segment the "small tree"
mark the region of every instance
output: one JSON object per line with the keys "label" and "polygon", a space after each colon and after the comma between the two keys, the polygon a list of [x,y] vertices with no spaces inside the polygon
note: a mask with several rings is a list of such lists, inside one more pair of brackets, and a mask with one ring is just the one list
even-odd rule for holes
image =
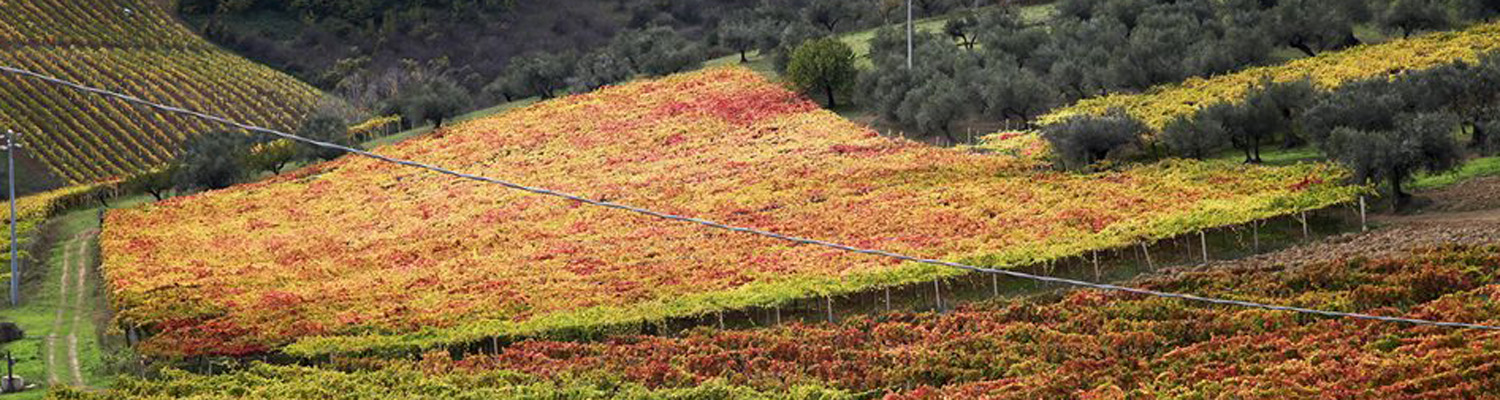
{"label": "small tree", "polygon": [[627,31],[617,36],[610,44],[610,49],[628,61],[633,70],[651,76],[660,76],[679,72],[694,68],[702,63],[702,48],[698,43],[690,41],[671,28],[660,26],[654,26],[643,30]]}
{"label": "small tree", "polygon": [[251,148],[246,160],[247,166],[254,171],[270,172],[276,175],[289,163],[298,156],[298,148],[292,141],[285,139],[278,139],[254,144]]}
{"label": "small tree", "polygon": [[1201,159],[1224,147],[1228,135],[1221,123],[1206,113],[1197,113],[1190,117],[1179,117],[1166,125],[1160,136],[1160,141],[1176,154],[1183,157]]}
{"label": "small tree", "polygon": [[509,87],[518,88],[526,94],[548,99],[554,97],[561,91],[567,87],[567,79],[573,75],[573,68],[577,60],[570,53],[559,53],[541,52],[513,58],[511,59],[505,75],[500,78],[508,81]]}
{"label": "small tree", "polygon": [[[318,113],[310,116],[304,121],[298,130],[296,135],[323,142],[346,146],[352,146],[352,140],[349,136],[347,126],[343,120],[335,116]],[[343,155],[344,151],[308,144],[301,145],[296,158],[304,160],[331,160]]]}
{"label": "small tree", "polygon": [[1270,13],[1268,32],[1275,36],[1281,43],[1299,50],[1309,56],[1315,56],[1321,51],[1345,47],[1359,43],[1352,33],[1355,20],[1352,9],[1339,1],[1329,0],[1280,0]]}
{"label": "small tree", "polygon": [[1052,86],[1028,69],[1016,68],[1006,63],[984,69],[978,75],[977,89],[983,101],[987,114],[1019,119],[1028,126],[1034,117],[1051,109],[1061,96]]}
{"label": "small tree", "polygon": [[972,13],[966,13],[964,15],[950,19],[944,24],[944,33],[953,39],[961,46],[968,50],[973,50],[978,38],[980,25],[978,17]]}
{"label": "small tree", "polygon": [[192,136],[184,145],[182,152],[178,157],[173,177],[174,187],[181,192],[199,189],[213,190],[226,188],[240,182],[246,174],[245,159],[250,147],[249,136],[239,132],[215,131]]}
{"label": "small tree", "polygon": [[469,104],[470,100],[468,92],[451,79],[444,77],[432,77],[410,89],[406,90],[402,95],[403,115],[414,121],[432,121],[435,129],[441,128],[444,121],[457,115]]}
{"label": "small tree", "polygon": [[1458,124],[1457,118],[1449,114],[1429,113],[1399,117],[1395,130],[1367,131],[1344,127],[1336,128],[1330,136],[1326,149],[1330,156],[1355,172],[1355,179],[1361,182],[1385,182],[1392,195],[1394,205],[1399,208],[1405,205],[1410,195],[1403,190],[1402,185],[1420,171],[1436,173],[1452,170],[1462,159],[1461,148],[1452,135]]}
{"label": "small tree", "polygon": [[747,53],[755,48],[762,40],[761,36],[765,34],[765,30],[754,23],[746,20],[732,20],[721,25],[719,29],[719,39],[724,46],[738,53],[741,63],[749,62]]}
{"label": "small tree", "polygon": [[916,127],[925,132],[940,132],[951,144],[956,145],[962,143],[953,133],[952,124],[967,114],[970,108],[969,93],[962,89],[956,80],[941,74],[929,76],[925,82],[920,82],[918,88],[906,98],[915,105],[915,113],[909,116]]}
{"label": "small tree", "polygon": [[1448,15],[1449,5],[1431,0],[1391,0],[1386,8],[1381,12],[1377,21],[1380,25],[1390,30],[1400,32],[1404,37],[1408,37],[1414,33],[1420,31],[1441,30],[1446,29],[1452,25]]}
{"label": "small tree", "polygon": [[826,38],[804,42],[794,53],[788,68],[788,77],[799,89],[806,93],[820,93],[825,95],[829,108],[837,108],[836,95],[849,91],[855,82],[857,72],[855,68],[855,56],[849,46],[836,39]]}
{"label": "small tree", "polygon": [[576,91],[581,92],[592,91],[613,84],[625,81],[631,78],[635,73],[625,59],[606,49],[591,52],[582,57],[577,66],[575,75],[571,80],[570,86]]}
{"label": "small tree", "polygon": [[168,191],[172,189],[174,185],[173,178],[176,173],[177,165],[170,163],[160,167],[133,175],[123,183],[127,190],[135,192],[144,192],[150,194],[158,201],[163,200]]}
{"label": "small tree", "polygon": [[1043,130],[1043,138],[1048,141],[1063,163],[1063,166],[1081,170],[1107,159],[1110,154],[1128,146],[1138,144],[1140,135],[1150,130],[1144,123],[1128,115],[1121,109],[1112,109],[1104,115],[1097,116],[1087,115],[1072,116],[1059,123],[1047,126]]}
{"label": "small tree", "polygon": [[836,32],[840,23],[857,18],[857,13],[853,6],[853,2],[849,0],[813,0],[804,11],[804,20],[825,29],[830,33]]}
{"label": "small tree", "polygon": [[[1490,117],[1474,123],[1472,128],[1476,141],[1474,147],[1482,154],[1489,154],[1500,152],[1500,109],[1494,109],[1494,114]],[[1477,139],[1481,137],[1485,139]]]}

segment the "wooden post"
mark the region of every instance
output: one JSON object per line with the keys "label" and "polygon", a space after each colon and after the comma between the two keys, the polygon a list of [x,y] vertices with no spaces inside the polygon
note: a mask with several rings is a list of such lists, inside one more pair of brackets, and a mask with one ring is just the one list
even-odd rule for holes
{"label": "wooden post", "polygon": [[1143,254],[1150,270],[1154,272],[1156,269],[1149,253],[1149,248],[1147,243],[1141,242],[1140,246]]}
{"label": "wooden post", "polygon": [[1362,232],[1368,231],[1367,219],[1366,208],[1366,201],[1365,196],[1359,196],[1359,208],[1360,212],[1361,228]]}
{"label": "wooden post", "polygon": [[1202,249],[1202,255],[1204,264],[1208,264],[1210,262],[1206,240],[1206,231],[1200,230],[1200,245]]}
{"label": "wooden post", "polygon": [[885,308],[887,312],[892,311],[891,296],[891,291],[889,287],[884,288],[884,298]]}
{"label": "wooden post", "polygon": [[1307,219],[1307,213],[1304,211],[1299,214],[1299,220],[1301,224],[1305,240],[1310,240],[1310,232]]}
{"label": "wooden post", "polygon": [[825,300],[827,313],[827,319],[830,324],[834,323],[834,317],[831,298],[831,294],[830,296],[825,296]]}
{"label": "wooden post", "polygon": [[1260,244],[1258,230],[1260,223],[1259,221],[1252,221],[1251,224],[1252,228],[1253,244],[1253,250],[1256,254],[1260,252]]}
{"label": "wooden post", "polygon": [[1102,281],[1102,275],[1097,251],[1092,252],[1092,262],[1096,281]]}
{"label": "wooden post", "polygon": [[936,305],[936,309],[938,312],[942,312],[942,308],[943,306],[940,288],[940,279],[935,279],[934,282],[935,295]]}

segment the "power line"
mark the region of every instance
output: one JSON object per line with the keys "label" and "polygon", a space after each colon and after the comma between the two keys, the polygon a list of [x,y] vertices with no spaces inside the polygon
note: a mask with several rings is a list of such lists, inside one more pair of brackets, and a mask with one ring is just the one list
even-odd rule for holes
{"label": "power line", "polygon": [[26,70],[0,65],[0,71],[25,76],[87,92],[114,98],[168,112],[188,115],[249,131],[264,133],[321,147],[335,149],[385,162],[417,168],[464,179],[499,185],[524,192],[566,199],[590,205],[620,210],[667,220],[690,223],[718,229],[760,236],[794,243],[818,246],[847,252],[877,256],[924,264],[943,266],[974,272],[1003,275],[1023,279],[1081,287],[1214,304],[1375,321],[1434,326],[1500,331],[1500,326],[1372,315],[1368,314],[1322,310],[1158,291],[1056,277],[1031,274],[1015,271],[974,266],[954,262],[916,257],[882,250],[860,248],[832,242],[777,233],[753,228],[741,227],[698,218],[675,215],[618,203],[590,199],[575,194],[528,186],[493,178],[459,172],[424,163],[394,158],[347,146],[315,140],[266,128],[236,122],[225,118],[149,101],[133,96],[88,86]]}

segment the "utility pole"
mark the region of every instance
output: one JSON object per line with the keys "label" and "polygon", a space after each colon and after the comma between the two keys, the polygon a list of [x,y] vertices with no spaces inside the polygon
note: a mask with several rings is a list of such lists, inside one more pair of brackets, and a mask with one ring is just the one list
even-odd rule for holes
{"label": "utility pole", "polygon": [[914,46],[913,42],[914,38],[913,3],[913,0],[907,0],[907,33],[908,49],[907,66],[908,70],[913,69],[913,60]]}
{"label": "utility pole", "polygon": [[11,253],[10,264],[11,269],[10,284],[10,301],[13,307],[19,307],[19,286],[20,278],[18,250],[16,193],[15,188],[15,170],[14,153],[16,148],[20,146],[18,135],[13,131],[9,131],[4,135],[5,143],[3,149],[7,151],[8,159],[8,165],[7,172],[8,176],[10,219],[10,249]]}

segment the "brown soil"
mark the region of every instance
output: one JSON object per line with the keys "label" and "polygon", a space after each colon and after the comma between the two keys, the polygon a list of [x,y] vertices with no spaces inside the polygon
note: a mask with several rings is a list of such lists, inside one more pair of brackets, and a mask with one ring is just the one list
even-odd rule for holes
{"label": "brown soil", "polygon": [[1488,210],[1500,209],[1500,177],[1485,177],[1466,181],[1444,188],[1421,193],[1418,195],[1433,202],[1422,210],[1427,213],[1436,212],[1454,212]]}
{"label": "brown soil", "polygon": [[1417,194],[1432,201],[1419,212],[1411,215],[1371,215],[1371,231],[1346,234],[1280,251],[1235,260],[1216,262],[1210,265],[1184,268],[1184,270],[1197,270],[1203,268],[1246,268],[1291,267],[1312,263],[1360,257],[1372,258],[1398,257],[1413,250],[1449,244],[1474,245],[1500,245],[1500,177],[1471,180],[1447,188]]}

